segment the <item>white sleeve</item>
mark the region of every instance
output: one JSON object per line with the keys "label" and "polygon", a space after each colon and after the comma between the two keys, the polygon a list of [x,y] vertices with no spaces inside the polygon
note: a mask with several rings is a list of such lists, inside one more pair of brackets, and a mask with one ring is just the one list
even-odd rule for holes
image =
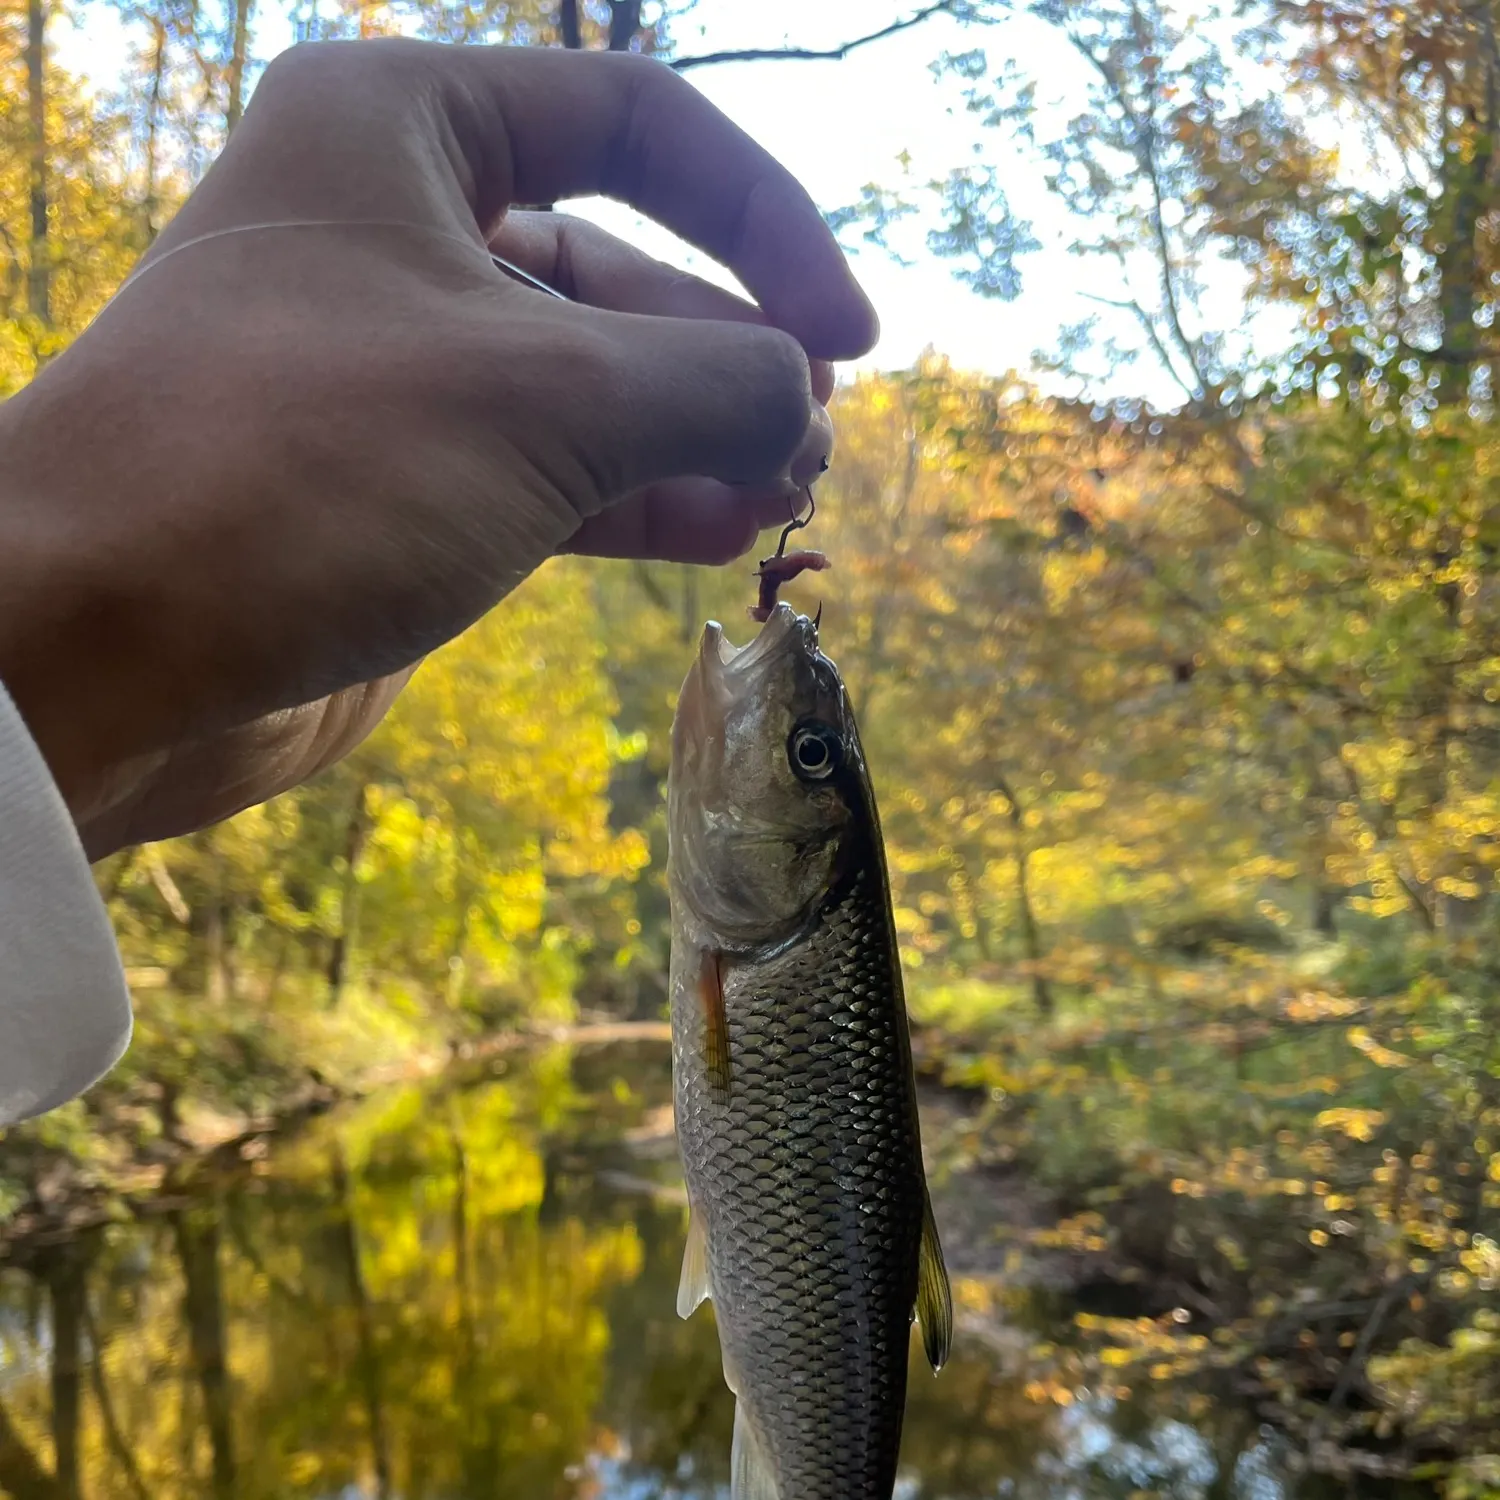
{"label": "white sleeve", "polygon": [[129,996],[112,927],[72,820],[42,756],[6,692],[0,686],[0,1127],[41,1114],[79,1095],[113,1066],[129,1042],[131,1023]]}

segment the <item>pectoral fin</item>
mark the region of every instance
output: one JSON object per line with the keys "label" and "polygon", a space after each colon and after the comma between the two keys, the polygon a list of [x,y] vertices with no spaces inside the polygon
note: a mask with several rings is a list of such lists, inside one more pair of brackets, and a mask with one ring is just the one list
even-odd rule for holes
{"label": "pectoral fin", "polygon": [[951,1291],[929,1197],[924,1192],[924,1206],[919,1255],[918,1285],[915,1314],[921,1326],[926,1355],[934,1371],[939,1371],[948,1359],[952,1341],[953,1319]]}
{"label": "pectoral fin", "polygon": [[777,1486],[768,1462],[750,1424],[744,1402],[737,1402],[732,1444],[730,1500],[779,1500]]}
{"label": "pectoral fin", "polygon": [[701,951],[698,988],[704,1021],[704,1047],[707,1076],[710,1087],[719,1099],[728,1101],[731,1080],[728,1027],[723,988],[722,954],[705,948]]}
{"label": "pectoral fin", "polygon": [[706,1240],[702,1217],[690,1213],[690,1217],[677,1297],[677,1311],[680,1318],[687,1319],[702,1302],[711,1298]]}

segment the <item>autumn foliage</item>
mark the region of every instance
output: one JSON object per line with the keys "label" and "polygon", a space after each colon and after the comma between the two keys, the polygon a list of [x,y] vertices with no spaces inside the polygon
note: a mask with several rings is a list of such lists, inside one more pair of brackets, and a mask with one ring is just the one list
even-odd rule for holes
{"label": "autumn foliage", "polygon": [[[1213,1373],[1342,1473],[1433,1477],[1456,1500],[1500,1486],[1500,454],[1491,330],[1500,268],[1496,6],[1428,0],[1402,7],[1251,0],[1212,14],[1131,0],[968,6],[976,50],[944,61],[996,145],[1040,173],[1078,226],[1072,254],[1097,271],[1096,317],[1064,334],[1028,376],[972,376],[932,353],[911,369],[849,382],[837,398],[839,447],[810,538],[835,564],[787,587],[794,603],[824,606],[823,639],[854,694],[880,799],[922,1066],[973,1102],[943,1160],[1041,1184],[1057,1213],[1032,1246],[1082,1257],[1121,1310],[1084,1315],[1034,1399]],[[659,1016],[667,945],[661,793],[674,695],[707,616],[748,637],[754,561],[722,571],[553,562],[425,667],[385,726],[348,761],[305,788],[207,833],[115,856],[98,867],[134,984],[140,1032],[125,1064],[87,1100],[6,1139],[0,1168],[12,1208],[59,1162],[98,1182],[209,1116],[272,1110],[317,1077],[338,1087],[385,1061],[588,1009]],[[15,390],[93,314],[233,122],[245,55],[170,7],[142,6],[140,77],[106,108],[49,65],[41,131],[26,107],[27,16],[0,11],[1,388]],[[924,204],[943,224],[919,253],[946,255],[983,295],[1027,295],[1032,239],[992,172],[968,169],[930,187],[872,188],[833,220],[869,254],[896,247]],[[1079,63],[1077,98],[1051,112],[984,23],[1022,26]],[[544,17],[516,13],[470,30],[550,41]],[[1128,398],[1135,370],[1169,382],[1171,402]]]}

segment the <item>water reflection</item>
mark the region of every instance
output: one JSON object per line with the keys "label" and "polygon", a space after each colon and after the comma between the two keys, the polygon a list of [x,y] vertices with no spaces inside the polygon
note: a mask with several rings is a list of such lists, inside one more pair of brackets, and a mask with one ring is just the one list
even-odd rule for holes
{"label": "water reflection", "polygon": [[[681,1322],[673,1311],[685,1218],[671,1135],[665,1049],[612,1047],[576,1053],[560,1047],[494,1067],[485,1078],[393,1093],[314,1127],[233,1173],[195,1182],[136,1220],[36,1252],[0,1274],[0,1489],[20,1500],[258,1500],[289,1496],[376,1500],[723,1500],[733,1415],[709,1316]],[[1299,1494],[1275,1445],[1234,1412],[1186,1425],[1166,1392],[1126,1408],[1084,1397],[1065,1409],[1027,1399],[1025,1359],[962,1335],[953,1362],[937,1381],[915,1360],[900,1500],[1165,1496],[1275,1500]]]}

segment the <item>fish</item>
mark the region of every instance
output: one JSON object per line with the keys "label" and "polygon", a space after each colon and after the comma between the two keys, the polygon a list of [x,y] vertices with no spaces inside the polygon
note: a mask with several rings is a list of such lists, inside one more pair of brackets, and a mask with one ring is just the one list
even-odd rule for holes
{"label": "fish", "polygon": [[668,784],[668,875],[672,928],[670,975],[674,1111],[690,1212],[676,1311],[686,1319],[706,1299],[713,1303],[726,1383],[737,1398],[731,1456],[731,1500],[892,1500],[900,1448],[912,1323],[917,1321],[934,1372],[947,1360],[953,1328],[951,1292],[924,1172],[908,1022],[880,822],[854,714],[840,672],[818,646],[818,624],[780,601],[748,646],[733,647],[717,622],[708,622],[676,706]]}

